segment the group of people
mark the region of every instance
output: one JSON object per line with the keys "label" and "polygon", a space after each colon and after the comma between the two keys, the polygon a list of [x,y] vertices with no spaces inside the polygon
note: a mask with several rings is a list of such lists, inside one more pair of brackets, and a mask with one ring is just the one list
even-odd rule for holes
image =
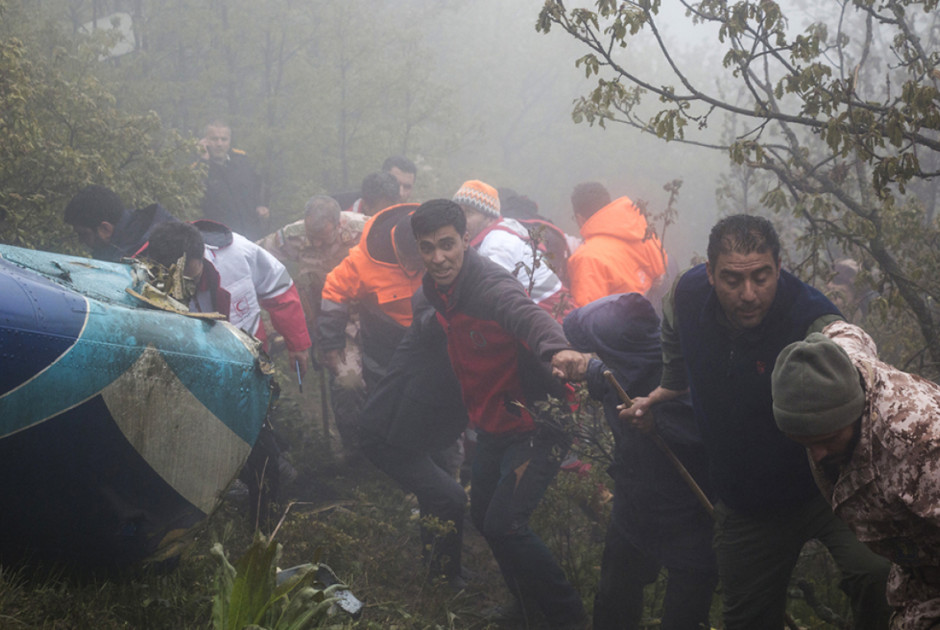
{"label": "group of people", "polygon": [[[781,268],[780,242],[770,221],[740,214],[719,220],[707,240],[707,262],[679,274],[658,306],[645,296],[666,282],[667,256],[639,209],[626,196],[614,200],[599,182],[578,184],[570,197],[581,239],[573,238],[542,217],[529,198],[475,179],[466,181],[448,198],[410,203],[418,171],[408,158],[393,156],[351,197],[319,195],[308,200],[303,218],[265,236],[250,227],[271,215],[258,199],[232,183],[245,168],[230,146],[231,130],[223,122],[209,124],[204,144],[210,166],[203,220],[181,223],[158,205],[128,211],[111,190],[92,185],[78,193],[65,209],[65,219],[97,258],[145,257],[167,267],[178,265],[192,282],[189,308],[224,313],[232,323],[263,339],[262,307],[287,346],[290,364],[304,375],[313,339],[330,376],[333,411],[348,457],[365,457],[417,498],[421,513],[449,526],[422,529],[423,552],[431,577],[442,577],[458,590],[466,584],[460,551],[466,510],[492,550],[512,599],[501,613],[529,625],[539,616],[551,628],[584,628],[591,625],[580,596],[528,521],[568,453],[571,438],[534,403],[549,397],[573,401],[571,382],[585,381],[590,395],[601,401],[614,441],[613,504],[592,618],[595,629],[639,627],[644,586],[668,571],[662,628],[707,628],[712,596],[719,583],[725,629],[782,628],[789,580],[804,543],[814,539],[826,546],[839,568],[857,628],[929,628],[940,622],[940,386],[879,362],[871,337],[849,322],[826,295]],[[470,460],[469,498],[458,472],[464,460]],[[213,169],[223,169],[228,184],[212,186]]]}

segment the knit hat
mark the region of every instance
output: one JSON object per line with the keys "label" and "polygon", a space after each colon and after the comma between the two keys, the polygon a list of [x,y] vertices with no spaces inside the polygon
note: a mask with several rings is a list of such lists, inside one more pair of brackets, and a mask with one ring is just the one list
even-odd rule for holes
{"label": "knit hat", "polygon": [[801,436],[816,436],[834,432],[851,424],[861,416],[865,406],[865,397],[858,372],[844,349],[821,333],[812,333],[803,340],[787,345],[779,354],[771,377],[774,416],[778,428],[785,433]]}
{"label": "knit hat", "polygon": [[453,201],[462,206],[466,206],[483,214],[495,218],[500,218],[500,202],[497,190],[484,182],[477,180],[470,180],[463,183],[453,197]]}

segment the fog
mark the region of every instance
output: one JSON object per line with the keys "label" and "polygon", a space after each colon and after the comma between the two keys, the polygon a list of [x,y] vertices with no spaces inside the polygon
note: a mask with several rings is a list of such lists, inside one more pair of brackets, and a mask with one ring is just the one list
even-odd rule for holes
{"label": "fog", "polygon": [[[509,186],[537,201],[543,214],[575,234],[569,199],[571,190],[578,182],[596,180],[606,185],[614,197],[624,195],[647,204],[649,212],[661,212],[668,199],[662,185],[679,178],[683,183],[678,204],[679,220],[666,234],[667,251],[680,266],[687,265],[693,253],[703,253],[708,231],[716,216],[715,188],[718,176],[727,169],[727,158],[721,153],[676,142],[668,143],[652,135],[621,124],[608,124],[606,129],[572,121],[572,102],[589,93],[596,83],[596,77],[587,78],[574,62],[588,51],[566,33],[556,28],[546,35],[535,31],[535,22],[542,4],[539,0],[520,2],[471,2],[440,14],[437,32],[428,34],[428,44],[435,53],[434,66],[436,79],[454,91],[464,125],[477,131],[437,166],[446,173],[460,174],[464,179],[479,178],[498,186]],[[701,54],[706,42],[685,42],[682,54]],[[623,53],[634,61],[643,59],[643,49],[636,45]],[[446,195],[446,186],[433,192]]]}
{"label": "fog", "polygon": [[[534,25],[543,1],[510,2],[491,1],[452,3],[435,17],[435,26],[425,37],[433,52],[435,79],[453,91],[459,107],[456,124],[475,131],[436,165],[444,174],[484,179],[497,186],[510,186],[538,201],[542,212],[570,231],[575,231],[568,200],[572,187],[580,181],[597,180],[606,185],[613,196],[626,195],[645,204],[650,213],[661,212],[668,197],[662,186],[676,178],[683,182],[678,203],[678,221],[666,232],[666,249],[680,268],[688,265],[692,255],[703,255],[708,232],[720,208],[715,194],[721,176],[730,173],[727,153],[676,141],[668,142],[624,124],[608,123],[606,129],[572,121],[572,102],[595,88],[597,77],[586,78],[583,68],[575,68],[575,61],[590,51],[556,25],[549,34],[537,33]],[[663,2],[655,23],[675,62],[698,89],[734,103],[742,82],[721,61],[728,44],[719,44],[717,27],[706,24],[693,24],[680,2]],[[681,86],[648,31],[629,38],[629,46],[613,53],[618,62],[654,85]],[[837,22],[839,8],[798,0],[780,2],[791,33],[803,30],[814,21]],[[705,129],[690,129],[689,137],[725,146],[748,129],[733,127],[728,118],[715,114]],[[643,111],[651,115],[663,105],[654,97],[646,97]],[[748,197],[748,211],[759,205],[760,190]],[[860,17],[851,11],[842,17],[847,25]],[[436,186],[434,194],[448,194],[447,186]],[[609,80],[616,76],[602,68],[600,76]],[[594,9],[593,3],[578,2],[573,4]]]}
{"label": "fog", "polygon": [[[663,210],[668,197],[662,186],[674,180],[682,180],[677,223],[666,232],[666,249],[681,268],[702,251],[717,212],[716,191],[719,177],[729,169],[725,153],[661,139],[625,125],[609,122],[606,129],[572,121],[573,101],[590,93],[597,82],[574,63],[589,50],[557,27],[546,35],[534,29],[543,0],[399,0],[391,1],[339,0],[299,4],[279,0],[175,3],[96,0],[91,3],[46,2],[45,6],[69,15],[76,33],[96,20],[99,27],[118,11],[133,17],[133,47],[123,41],[122,55],[103,62],[100,70],[117,84],[119,103],[144,110],[154,109],[167,126],[197,138],[205,122],[220,116],[232,122],[235,146],[249,151],[267,181],[273,217],[279,224],[298,217],[311,193],[351,191],[390,154],[404,153],[418,164],[417,198],[449,197],[465,179],[481,179],[497,187],[510,187],[538,202],[541,213],[575,234],[569,199],[572,188],[581,181],[601,181],[614,196],[626,195],[655,214]],[[684,66],[697,69],[693,78],[718,93],[728,89],[713,31],[700,27],[690,30],[677,3],[665,3],[658,25]],[[656,84],[677,85],[653,43],[640,37],[616,53],[618,62],[639,69]],[[722,118],[715,118],[704,134],[713,141],[729,140]],[[655,112],[660,103],[651,97],[644,111]]]}
{"label": "fog", "polygon": [[[497,187],[510,187],[538,202],[541,212],[570,232],[576,232],[568,196],[577,182],[599,180],[615,196],[626,195],[655,214],[663,210],[668,197],[663,185],[681,179],[677,222],[666,231],[665,246],[680,268],[701,251],[719,208],[715,190],[730,170],[727,154],[676,141],[667,142],[624,124],[608,123],[606,128],[572,121],[573,102],[591,92],[598,80],[574,65],[589,49],[557,26],[545,35],[534,28],[544,0],[322,0],[305,4],[284,0],[179,0],[171,3],[154,0],[46,0],[42,3],[19,3],[37,21],[50,18],[74,34],[88,33],[106,51],[90,69],[115,94],[117,106],[131,112],[157,112],[164,127],[196,140],[207,122],[220,117],[232,124],[234,147],[247,151],[265,181],[266,199],[276,224],[299,218],[305,201],[312,194],[350,192],[389,155],[403,153],[419,165],[416,198],[449,197],[466,179],[481,179]],[[679,2],[663,2],[656,24],[671,53],[697,87],[735,103],[741,82],[722,63],[723,48],[713,27],[691,24]],[[681,86],[646,31],[613,52],[616,61],[655,85]],[[812,20],[831,19],[836,8],[798,0],[782,3],[792,29],[801,30]],[[706,129],[688,129],[698,139],[724,145],[748,129],[732,128],[724,117],[712,115]],[[652,115],[663,105],[654,97],[645,99],[642,112]],[[748,197],[746,207],[752,211],[759,203],[760,190]],[[43,45],[50,54],[60,42],[46,40]],[[602,68],[600,77],[609,80],[617,76]]]}

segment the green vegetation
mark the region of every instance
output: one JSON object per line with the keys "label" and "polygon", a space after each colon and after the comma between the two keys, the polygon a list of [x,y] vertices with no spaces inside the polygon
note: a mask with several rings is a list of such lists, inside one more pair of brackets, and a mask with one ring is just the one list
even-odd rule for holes
{"label": "green vegetation", "polygon": [[17,4],[0,0],[0,242],[42,249],[62,249],[72,231],[61,221],[61,211],[72,195],[87,184],[96,183],[114,188],[128,205],[158,199],[177,216],[187,216],[201,193],[200,174],[181,158],[192,152],[194,144],[162,126],[154,111],[135,113],[120,108],[112,91],[93,73],[102,47],[93,41],[71,46],[58,30],[32,30]]}
{"label": "green vegetation", "polygon": [[313,563],[306,563],[295,568],[289,577],[278,583],[277,571],[282,548],[273,536],[268,538],[259,533],[251,545],[234,567],[229,561],[222,545],[216,542],[211,552],[220,558],[221,566],[216,577],[211,625],[216,630],[240,630],[248,625],[280,630],[300,630],[321,624],[336,601],[335,593],[346,588],[342,583],[326,584],[320,581],[320,571],[329,569]]}
{"label": "green vegetation", "polygon": [[[486,621],[485,612],[508,601],[508,595],[488,547],[471,525],[465,531],[464,563],[474,574],[466,590],[455,594],[445,583],[430,579],[422,563],[416,502],[367,462],[342,465],[323,436],[319,417],[311,423],[307,411],[319,408],[317,392],[300,394],[292,387],[284,390],[275,421],[291,446],[288,454],[301,475],[284,492],[283,518],[272,535],[255,533],[244,500],[231,496],[195,535],[175,570],[146,570],[110,579],[71,576],[61,572],[40,573],[0,566],[0,627],[93,630],[142,629],[153,630],[328,627],[376,630],[498,630],[504,626]],[[610,440],[592,406],[582,404],[576,453],[590,468],[560,473],[533,517],[532,524],[553,551],[590,610],[599,573],[600,556],[610,508],[605,467]],[[851,618],[847,600],[838,589],[838,577],[825,552],[809,546],[792,583],[790,613],[802,627],[841,627],[840,622],[823,623],[819,605],[809,607],[807,592],[833,612],[835,620]],[[327,564],[366,606],[358,622],[343,614],[323,617],[333,590],[316,581],[316,563]],[[647,587],[647,626],[654,629],[660,617],[665,577]],[[308,565],[290,582],[275,588],[274,569]],[[720,627],[717,597],[712,616],[713,627]],[[290,382],[287,372],[282,372],[280,382]]]}
{"label": "green vegetation", "polygon": [[[115,35],[79,29],[114,3],[0,0],[0,242],[45,249],[76,250],[59,216],[68,198],[87,183],[111,185],[131,207],[158,200],[178,216],[193,216],[203,174],[193,166],[195,140],[208,117],[227,116],[236,132],[236,144],[258,160],[277,223],[298,217],[304,199],[317,191],[356,188],[359,176],[388,154],[404,152],[444,166],[421,171],[418,192],[447,190],[455,174],[446,170],[449,156],[463,150],[487,178],[526,160],[520,145],[553,157],[547,176],[571,188],[560,174],[579,150],[565,152],[543,142],[557,134],[553,114],[539,109],[550,76],[526,76],[525,102],[515,102],[495,81],[491,99],[509,125],[498,130],[502,155],[464,146],[484,130],[457,117],[454,94],[435,82],[421,30],[450,5],[379,10],[363,0],[332,3],[234,0],[230,2],[135,2],[133,53],[112,58]],[[715,94],[679,77],[672,85],[646,80],[623,65],[622,50],[650,50],[631,38],[653,31],[662,3],[596,1],[596,10],[567,11],[561,2],[548,0],[538,22],[542,31],[559,26],[587,49],[579,64],[598,86],[575,105],[575,120],[626,123],[673,141],[694,141],[726,153],[738,168],[723,183],[728,211],[774,210],[793,246],[791,259],[803,276],[824,283],[834,258],[849,254],[863,263],[859,280],[877,292],[867,324],[897,364],[935,376],[940,349],[938,252],[936,223],[938,59],[918,33],[936,30],[936,2],[891,2],[896,15],[879,15],[881,4],[848,0],[797,33],[774,2],[702,2],[689,4],[691,23],[716,26],[723,57],[713,65],[725,68],[740,92]],[[329,593],[301,578],[286,597],[271,584],[272,567],[324,562],[367,604],[357,629],[491,628],[481,613],[506,599],[498,571],[484,542],[468,526],[466,564],[477,574],[466,591],[454,594],[423,570],[414,503],[368,464],[342,465],[323,431],[313,382],[302,397],[285,387],[278,422],[300,477],[287,491],[283,522],[273,539],[257,537],[244,506],[231,499],[199,530],[176,569],[104,579],[0,567],[0,627],[74,629],[239,627],[249,619],[270,628],[288,606],[299,617],[326,604]],[[594,464],[588,474],[561,473],[532,520],[591,607],[606,519],[604,464],[609,447],[601,421],[585,416],[578,455]],[[850,615],[825,555],[810,548],[794,584],[791,613],[803,627],[824,627],[819,606],[809,606],[810,593],[843,620]],[[468,42],[438,34],[449,50],[486,49],[498,67],[497,27]],[[656,227],[681,226],[674,205],[678,182],[666,186],[671,202],[655,218]],[[725,141],[708,136],[709,117],[730,113]],[[663,580],[649,586],[649,620],[658,616]],[[239,593],[260,598],[250,612],[239,604]],[[309,621],[348,627],[352,622],[340,616]],[[223,623],[222,600],[241,615]],[[468,67],[450,70],[478,85]],[[241,578],[261,583],[253,588],[236,586]],[[537,139],[522,133],[527,126],[539,127]],[[531,47],[520,49],[519,57],[541,54]],[[654,68],[650,54],[635,57]]]}
{"label": "green vegetation", "polygon": [[[538,20],[538,30],[560,29],[580,44],[582,54],[574,63],[596,82],[594,88],[575,102],[573,120],[597,125],[622,124],[670,141],[704,146],[726,155],[736,167],[730,192],[726,178],[722,189],[729,212],[774,211],[778,222],[795,228],[788,248],[793,269],[820,286],[831,277],[831,262],[846,255],[861,263],[860,285],[877,293],[876,315],[881,324],[904,321],[906,335],[893,324],[876,341],[888,348],[891,360],[935,378],[940,374],[940,314],[935,305],[940,298],[936,214],[940,149],[937,134],[940,129],[940,62],[935,43],[939,19],[936,0],[900,0],[875,4],[866,0],[842,0],[801,11],[799,6],[771,1],[683,0],[679,3],[594,1],[591,8],[567,8],[561,0],[546,0]],[[710,49],[695,57],[684,48],[688,40],[710,42]]]}
{"label": "green vegetation", "polygon": [[[433,94],[420,62],[424,52],[409,29],[407,12],[377,11],[361,2],[313,3],[199,2],[165,11],[161,2],[138,2],[131,17],[134,32],[120,35],[103,24],[88,33],[85,25],[109,12],[109,3],[27,2],[0,0],[0,242],[44,249],[75,249],[59,217],[69,197],[92,182],[113,188],[130,208],[158,201],[178,217],[196,217],[204,173],[195,161],[197,140],[209,119],[225,118],[235,131],[234,146],[248,151],[261,172],[266,203],[274,209],[277,226],[297,217],[311,193],[357,189],[363,173],[376,169],[387,154],[422,150],[423,130],[447,112],[440,92]],[[116,44],[128,45],[130,52],[116,56]]]}

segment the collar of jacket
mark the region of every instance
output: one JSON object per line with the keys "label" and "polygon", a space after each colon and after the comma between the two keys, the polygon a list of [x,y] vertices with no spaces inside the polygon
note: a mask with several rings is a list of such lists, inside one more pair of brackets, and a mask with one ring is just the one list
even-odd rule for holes
{"label": "collar of jacket", "polygon": [[468,247],[465,252],[462,266],[453,283],[446,289],[442,291],[430,275],[426,272],[422,280],[422,285],[428,301],[438,310],[442,312],[448,312],[456,308],[460,301],[462,286],[470,279],[474,278],[480,272],[482,256],[472,248]]}

